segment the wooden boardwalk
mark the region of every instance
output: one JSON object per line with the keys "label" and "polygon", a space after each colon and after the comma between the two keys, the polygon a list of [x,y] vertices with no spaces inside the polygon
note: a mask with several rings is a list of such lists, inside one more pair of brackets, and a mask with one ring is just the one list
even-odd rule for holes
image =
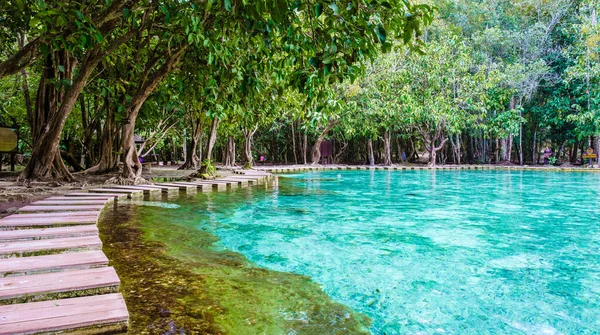
{"label": "wooden boardwalk", "polygon": [[158,183],[153,185],[113,186],[92,189],[87,192],[75,192],[59,196],[53,196],[30,204],[19,209],[18,213],[0,219],[0,335],[78,333],[87,334],[126,333],[129,316],[123,296],[118,291],[120,282],[116,272],[102,251],[102,245],[96,224],[102,210],[106,205],[121,198],[130,198],[146,195],[166,193],[193,193],[215,190],[219,191],[266,182],[270,175],[261,171],[235,171],[235,175],[215,180],[201,180],[181,182]]}

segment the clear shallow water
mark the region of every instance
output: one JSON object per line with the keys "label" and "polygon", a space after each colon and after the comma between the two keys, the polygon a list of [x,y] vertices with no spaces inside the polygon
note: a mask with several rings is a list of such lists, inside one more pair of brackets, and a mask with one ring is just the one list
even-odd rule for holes
{"label": "clear shallow water", "polygon": [[224,211],[219,209],[217,198],[199,218],[195,227],[218,234],[222,248],[239,252],[255,263],[266,268],[310,276],[333,299],[369,316],[372,320],[371,331],[377,334],[600,334],[600,226],[596,219],[600,213],[600,174],[582,173],[475,171],[360,171],[338,172],[333,171],[290,175],[280,179],[279,189],[273,192],[258,192]]}

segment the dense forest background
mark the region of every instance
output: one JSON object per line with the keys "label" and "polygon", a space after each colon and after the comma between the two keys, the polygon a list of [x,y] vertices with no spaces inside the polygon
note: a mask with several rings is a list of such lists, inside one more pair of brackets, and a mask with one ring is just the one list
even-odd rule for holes
{"label": "dense forest background", "polygon": [[541,164],[543,150],[552,150],[551,163],[582,163],[581,154],[590,146],[598,151],[600,87],[600,29],[597,16],[599,1],[537,0],[438,1],[431,5],[396,1],[262,2],[255,4],[244,1],[104,1],[94,5],[61,2],[12,0],[0,7],[0,125],[19,127],[21,141],[19,149],[27,164],[21,178],[72,178],[71,171],[86,170],[91,173],[113,172],[121,168],[123,179],[140,177],[142,161],[185,161],[182,169],[198,169],[215,161],[228,165],[252,165],[261,156],[271,163],[302,164],[319,163],[321,142],[331,139],[333,163],[370,164],[394,164],[407,161],[440,164],[484,163],[505,164]]}

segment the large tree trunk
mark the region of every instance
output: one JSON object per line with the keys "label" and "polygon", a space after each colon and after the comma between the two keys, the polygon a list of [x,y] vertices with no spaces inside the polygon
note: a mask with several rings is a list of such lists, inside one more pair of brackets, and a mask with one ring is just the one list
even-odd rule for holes
{"label": "large tree trunk", "polygon": [[316,140],[311,151],[312,161],[311,161],[313,165],[315,165],[319,164],[321,154],[320,150],[320,146],[326,135],[337,122],[335,119],[330,119],[329,123],[327,125],[319,135]]}
{"label": "large tree trunk", "polygon": [[[67,118],[73,109],[80,94],[97,65],[105,55],[109,54],[133,35],[135,30],[131,30],[103,48],[99,45],[87,51],[78,69],[75,78],[71,81],[71,76],[78,62],[65,51],[61,50],[47,56],[44,62],[44,69],[38,91],[37,111],[30,120],[33,128],[42,125],[43,132],[38,132],[30,160],[18,179],[27,179],[50,178],[70,181],[74,179],[64,165],[60,156],[58,144]],[[64,92],[50,92],[56,89],[51,79],[62,78],[70,83]],[[117,22],[113,20],[105,24],[114,26]]]}
{"label": "large tree trunk", "polygon": [[136,179],[141,177],[142,171],[142,166],[139,160],[134,140],[135,123],[140,110],[147,99],[165,77],[175,69],[184,53],[185,49],[185,45],[178,48],[167,58],[163,64],[153,75],[148,78],[143,78],[136,92],[133,96],[127,110],[126,117],[127,122],[123,127],[122,151],[123,155],[122,159],[123,165],[122,177],[126,179]]}
{"label": "large tree trunk", "polygon": [[370,166],[374,166],[375,165],[375,161],[373,149],[373,142],[371,138],[370,137],[367,141],[368,160],[368,162]]}
{"label": "large tree trunk", "polygon": [[391,132],[387,129],[384,133],[383,139],[384,145],[384,165],[388,166],[392,165],[392,158],[391,137]]}
{"label": "large tree trunk", "polygon": [[[22,173],[20,179],[58,179],[72,182],[73,177],[64,164],[60,155],[59,148],[60,136],[67,116],[73,108],[84,83],[80,83],[79,88],[71,86],[69,90],[63,91],[54,84],[56,82],[71,81],[74,68],[77,63],[76,59],[63,50],[47,55],[44,60],[44,68],[40,80],[36,100],[36,104],[32,114],[28,115],[31,130],[33,150],[31,159]],[[63,71],[58,70],[61,66]]]}
{"label": "large tree trunk", "polygon": [[86,170],[86,173],[99,173],[114,172],[117,167],[119,157],[116,153],[118,145],[118,128],[115,119],[115,112],[108,102],[109,98],[107,95],[106,100],[105,107],[107,111],[107,115],[102,132],[100,144],[100,159],[96,165]]}

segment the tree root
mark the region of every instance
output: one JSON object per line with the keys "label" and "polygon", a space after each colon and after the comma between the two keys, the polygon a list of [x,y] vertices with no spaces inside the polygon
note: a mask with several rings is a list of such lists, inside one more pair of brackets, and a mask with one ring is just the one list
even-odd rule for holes
{"label": "tree root", "polygon": [[151,182],[141,177],[137,177],[133,179],[131,178],[123,178],[122,176],[118,176],[116,177],[112,177],[105,181],[105,184],[127,185],[135,185],[148,184],[152,184]]}

